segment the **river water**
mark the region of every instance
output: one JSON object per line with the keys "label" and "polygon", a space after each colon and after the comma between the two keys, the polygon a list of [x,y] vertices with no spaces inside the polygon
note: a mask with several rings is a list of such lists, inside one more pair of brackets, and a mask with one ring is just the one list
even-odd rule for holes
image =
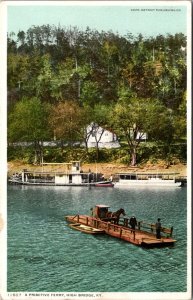
{"label": "river water", "polygon": [[[88,292],[187,292],[187,191],[186,187],[162,189],[134,188],[134,189],[73,187],[50,187],[8,186],[8,264],[7,291]],[[128,216],[134,215],[140,220],[155,222],[159,216],[163,226],[174,226],[174,237],[178,240],[174,247],[147,249],[141,248],[120,240],[105,235],[95,236],[85,234],[70,228],[64,219],[65,215],[78,214],[90,214],[90,208],[97,204],[108,204],[114,212],[123,206]]]}

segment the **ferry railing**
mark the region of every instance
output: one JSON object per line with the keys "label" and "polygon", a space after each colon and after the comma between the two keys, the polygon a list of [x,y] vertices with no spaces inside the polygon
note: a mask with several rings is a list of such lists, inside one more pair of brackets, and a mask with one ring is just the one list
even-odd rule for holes
{"label": "ferry railing", "polygon": [[[134,239],[137,232],[137,230],[141,230],[146,229],[145,231],[147,232],[147,230],[151,233],[156,234],[156,224],[152,223],[151,224],[143,221],[138,221],[136,227],[138,228],[136,230],[131,228],[128,226],[128,222],[123,221],[122,224],[116,225],[111,223],[109,224],[109,228],[113,228],[114,231],[119,230],[117,231],[121,230],[124,231],[124,234],[130,233],[129,234],[133,233]],[[161,232],[167,235],[167,237],[172,237],[173,231],[173,227],[169,228],[165,227],[161,227]],[[120,234],[121,236],[121,233]]]}
{"label": "ferry railing", "polygon": [[[155,229],[155,224],[142,221],[138,221],[138,223],[135,230],[129,227],[120,224],[115,224],[110,221],[102,220],[98,218],[95,218],[91,216],[83,215],[76,215],[72,217],[73,222],[77,222],[85,225],[104,230],[106,233],[117,238],[119,238],[127,241],[131,241],[132,243],[139,244],[144,241],[143,240],[143,239],[147,240],[148,239],[152,240],[153,239],[157,240],[156,235],[154,231],[156,228]],[[166,236],[162,236],[162,238],[171,238],[173,230],[173,227],[170,228],[162,227],[162,232],[168,235]]]}
{"label": "ferry railing", "polygon": [[[144,221],[138,221],[137,223],[136,230],[133,229],[129,227],[127,223],[119,224],[121,223],[117,224],[112,223],[114,219],[108,221],[106,220],[104,221],[98,218],[96,218],[84,215],[75,215],[72,219],[85,225],[97,228],[98,229],[103,229],[107,231],[107,232],[112,231],[120,233],[121,237],[123,230],[125,234],[129,233],[129,234],[133,233],[134,237],[135,235],[137,230],[144,231],[154,234],[156,233],[156,224],[154,223],[148,223]],[[169,228],[165,227],[161,227],[161,232],[167,235],[167,237],[172,237],[173,231],[173,227]]]}
{"label": "ferry railing", "polygon": [[88,226],[94,227],[98,229],[102,229],[108,232],[110,232],[116,235],[121,238],[124,233],[125,237],[126,235],[130,238],[131,238],[131,234],[133,234],[133,239],[135,239],[136,231],[133,229],[129,227],[124,227],[120,224],[115,224],[110,221],[104,221],[100,219],[83,215],[75,215],[72,219],[78,218],[77,219],[76,221]]}
{"label": "ferry railing", "polygon": [[[138,228],[139,230],[148,229],[151,233],[155,233],[156,231],[156,224],[154,223],[149,223],[142,221],[138,221]],[[163,227],[161,227],[161,232],[170,236],[171,237],[172,237],[173,231],[173,227],[169,228]]]}

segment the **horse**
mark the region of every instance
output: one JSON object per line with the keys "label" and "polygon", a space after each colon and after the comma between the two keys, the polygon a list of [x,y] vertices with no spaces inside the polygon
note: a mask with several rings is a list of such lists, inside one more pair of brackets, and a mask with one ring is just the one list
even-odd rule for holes
{"label": "horse", "polygon": [[118,224],[119,222],[120,216],[121,214],[125,216],[126,214],[124,209],[122,208],[121,208],[115,212],[111,212],[113,213],[109,212],[108,215],[108,217],[113,218],[114,218],[114,224]]}

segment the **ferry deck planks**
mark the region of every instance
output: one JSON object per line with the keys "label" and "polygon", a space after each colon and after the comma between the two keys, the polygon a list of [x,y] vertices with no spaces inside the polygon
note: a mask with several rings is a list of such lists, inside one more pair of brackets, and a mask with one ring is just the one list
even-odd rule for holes
{"label": "ferry deck planks", "polygon": [[177,241],[173,239],[173,238],[169,236],[165,237],[161,237],[161,239],[157,239],[155,235],[153,233],[142,230],[137,229],[135,230],[130,229],[132,228],[121,226],[123,225],[116,225],[110,222],[105,221],[84,215],[78,215],[74,216],[66,216],[66,220],[71,223],[75,223],[78,222],[82,224],[88,225],[99,229],[104,229],[105,233],[111,236],[131,243],[139,246],[150,247],[157,247],[168,246],[172,245]]}

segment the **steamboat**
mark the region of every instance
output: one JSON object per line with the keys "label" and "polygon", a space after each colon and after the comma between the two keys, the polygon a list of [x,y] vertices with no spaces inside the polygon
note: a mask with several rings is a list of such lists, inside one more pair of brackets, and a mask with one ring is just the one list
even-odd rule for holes
{"label": "steamboat", "polygon": [[[42,171],[32,171],[25,169],[20,173],[13,174],[13,176],[8,179],[8,182],[12,184],[31,185],[59,186],[85,186],[108,187],[113,187],[112,181],[108,181],[103,178],[102,174],[98,173],[88,172],[82,172],[81,167],[80,161],[73,161],[68,163],[42,163]],[[63,168],[63,171],[52,170],[50,171],[44,171],[44,164],[52,167],[58,165]]]}

